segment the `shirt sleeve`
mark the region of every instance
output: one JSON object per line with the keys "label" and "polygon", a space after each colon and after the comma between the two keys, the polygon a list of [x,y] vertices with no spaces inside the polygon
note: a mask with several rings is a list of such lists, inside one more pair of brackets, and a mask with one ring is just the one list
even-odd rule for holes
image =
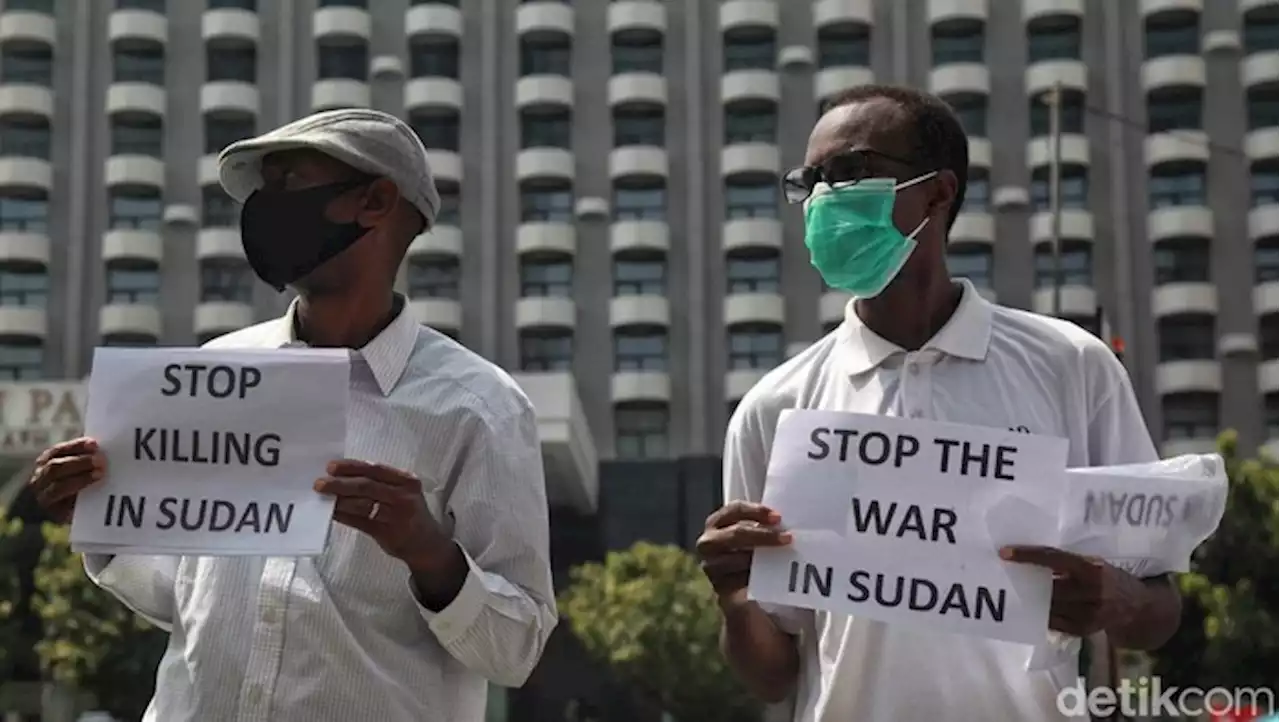
{"label": "shirt sleeve", "polygon": [[87,576],[97,585],[110,593],[131,610],[167,632],[172,630],[174,615],[174,593],[180,556],[141,556],[85,554],[83,558]]}
{"label": "shirt sleeve", "polygon": [[1148,462],[1158,460],[1159,456],[1143,416],[1126,369],[1108,348],[1099,343],[1088,355],[1092,362],[1094,378],[1090,421],[1088,426],[1089,466],[1104,466]]}
{"label": "shirt sleeve", "polygon": [[[723,460],[723,493],[725,503],[738,500],[759,503],[763,496],[772,435],[772,427],[766,433],[753,404],[743,401],[731,418],[726,433]],[[760,603],[761,608],[771,616],[781,629],[792,635],[798,635],[810,613],[806,610],[774,604]]]}
{"label": "shirt sleeve", "polygon": [[526,404],[520,412],[481,426],[464,459],[446,511],[454,516],[454,537],[463,551],[469,569],[463,587],[451,603],[438,612],[418,607],[440,644],[465,667],[497,684],[512,687],[522,686],[534,668],[557,621],[550,562],[548,507],[539,439],[533,409]]}

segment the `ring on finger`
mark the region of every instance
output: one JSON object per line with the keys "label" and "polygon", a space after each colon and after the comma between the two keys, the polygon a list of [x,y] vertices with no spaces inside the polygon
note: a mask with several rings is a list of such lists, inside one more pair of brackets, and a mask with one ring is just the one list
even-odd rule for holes
{"label": "ring on finger", "polygon": [[374,501],[368,513],[367,518],[370,520],[375,520],[380,510],[380,501]]}

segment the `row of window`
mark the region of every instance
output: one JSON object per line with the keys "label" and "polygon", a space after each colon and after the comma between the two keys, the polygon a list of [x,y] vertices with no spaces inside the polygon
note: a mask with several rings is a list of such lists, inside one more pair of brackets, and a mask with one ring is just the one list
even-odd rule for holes
{"label": "row of window", "polygon": [[[785,344],[782,327],[772,324],[738,324],[728,330],[726,353],[727,368],[731,370],[769,370],[780,364],[785,358]],[[613,336],[614,368],[618,371],[665,371],[668,367],[668,336],[665,328],[636,326],[615,331]],[[561,371],[570,369],[573,355],[573,333],[566,329],[537,329],[522,331],[519,336],[519,366],[521,371]]]}
{"label": "row of window", "polygon": [[[108,263],[106,270],[106,303],[154,303],[158,300],[161,286],[160,270],[156,264],[148,262],[125,261]],[[229,259],[201,261],[200,302],[251,302],[254,277],[245,261]],[[44,307],[48,301],[49,289],[49,277],[44,268],[38,264],[22,265],[9,263],[0,272],[0,307]]]}

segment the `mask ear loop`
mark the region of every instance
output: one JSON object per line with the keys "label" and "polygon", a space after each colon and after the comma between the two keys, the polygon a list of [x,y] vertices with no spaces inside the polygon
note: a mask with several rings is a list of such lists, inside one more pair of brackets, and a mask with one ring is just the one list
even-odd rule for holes
{"label": "mask ear loop", "polygon": [[903,190],[933,178],[938,175],[938,171],[935,170],[916,177],[910,180],[901,183],[895,186],[894,190],[899,191]]}

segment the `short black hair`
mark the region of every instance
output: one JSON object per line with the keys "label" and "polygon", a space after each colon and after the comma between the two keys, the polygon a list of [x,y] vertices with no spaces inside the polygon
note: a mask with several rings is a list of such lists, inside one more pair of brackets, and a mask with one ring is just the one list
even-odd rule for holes
{"label": "short black hair", "polygon": [[953,109],[939,97],[908,87],[889,85],[869,84],[849,88],[829,100],[823,108],[823,114],[839,107],[878,98],[889,100],[896,104],[912,118],[912,128],[908,130],[908,140],[912,146],[911,157],[919,161],[919,170],[926,172],[934,170],[951,170],[957,178],[957,187],[947,226],[949,232],[960,211],[965,197],[969,160],[967,135]]}

